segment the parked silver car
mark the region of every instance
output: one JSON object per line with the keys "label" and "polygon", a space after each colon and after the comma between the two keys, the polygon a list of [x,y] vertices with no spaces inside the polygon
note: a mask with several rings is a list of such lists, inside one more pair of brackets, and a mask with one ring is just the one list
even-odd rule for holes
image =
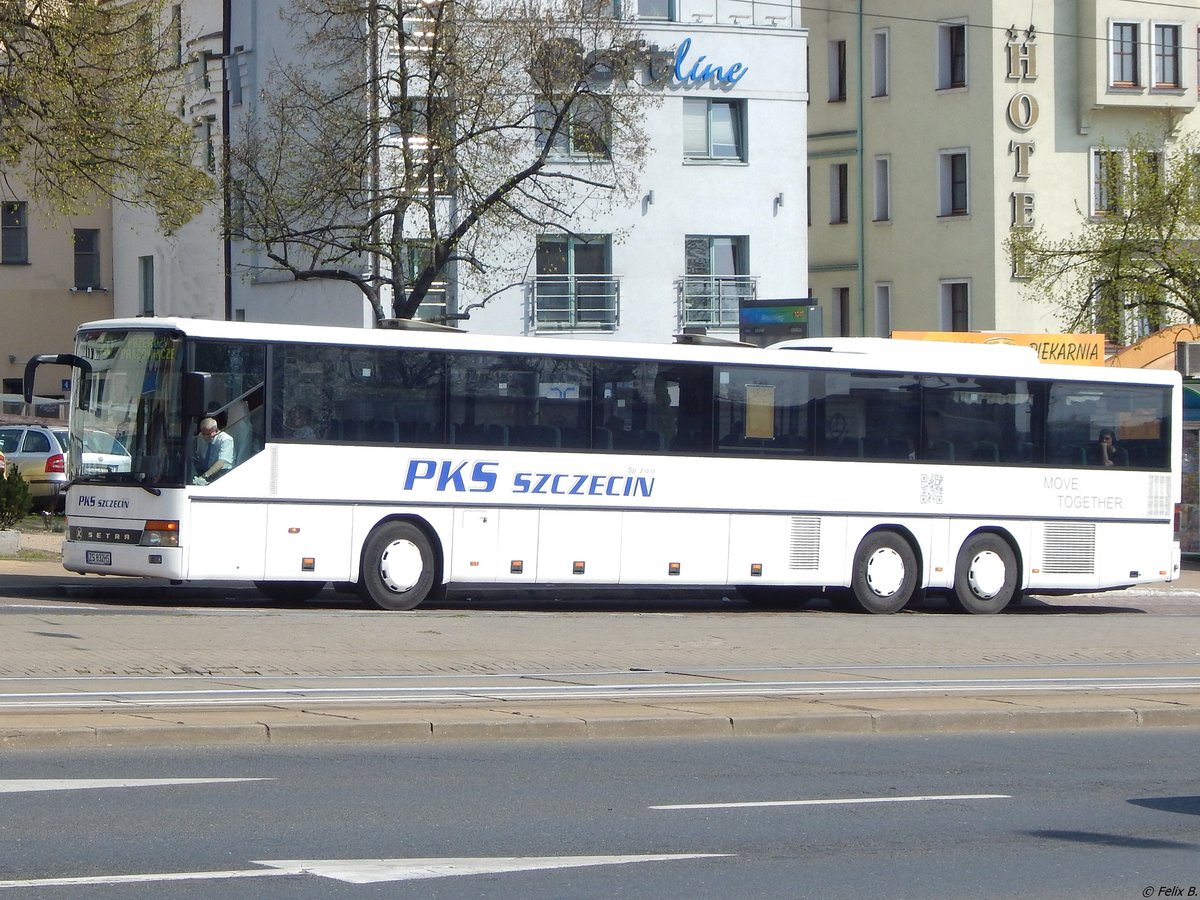
{"label": "parked silver car", "polygon": [[67,429],[38,425],[0,425],[0,450],[6,458],[9,469],[17,469],[27,484],[36,507],[52,511],[61,511],[65,501],[65,490],[68,479],[67,473],[66,454],[69,443]]}

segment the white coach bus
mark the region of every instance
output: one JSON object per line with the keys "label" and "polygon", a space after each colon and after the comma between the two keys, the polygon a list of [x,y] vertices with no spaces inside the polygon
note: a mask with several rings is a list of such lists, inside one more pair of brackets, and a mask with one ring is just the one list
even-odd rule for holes
{"label": "white coach bus", "polygon": [[[705,344],[641,345],[386,329],[368,330],[137,317],[81,325],[74,354],[34,357],[26,368],[26,394],[41,363],[72,365],[71,471],[64,564],[69,571],[155,577],[174,581],[245,580],[272,598],[309,599],[328,583],[354,584],[364,600],[386,609],[411,609],[455,586],[737,586],[748,595],[791,593],[798,601],[820,588],[864,612],[891,613],[931,590],[971,613],[996,613],[1025,593],[1085,592],[1174,579],[1180,562],[1172,524],[1181,489],[1181,385],[1177,373],[1047,365],[1025,348],[859,339],[797,340],[766,349]],[[197,476],[198,421],[213,416],[235,442],[234,466],[207,484]],[[120,466],[80,468],[78,448],[97,432],[113,436],[130,455]]]}

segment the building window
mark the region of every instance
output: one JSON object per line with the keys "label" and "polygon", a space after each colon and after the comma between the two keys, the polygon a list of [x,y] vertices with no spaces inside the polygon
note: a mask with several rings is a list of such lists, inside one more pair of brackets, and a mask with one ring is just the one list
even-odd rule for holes
{"label": "building window", "polygon": [[154,279],[154,261],[153,256],[140,256],[138,260],[139,288],[140,307],[139,314],[143,316],[153,316],[155,312]]}
{"label": "building window", "polygon": [[1119,87],[1136,87],[1140,84],[1138,75],[1140,67],[1139,52],[1139,22],[1114,22],[1111,26],[1111,85]]}
{"label": "building window", "polygon": [[173,48],[175,66],[183,65],[184,52],[182,13],[182,6],[178,4],[173,4],[170,11],[170,37]]}
{"label": "building window", "polygon": [[850,287],[833,287],[832,292],[834,310],[836,317],[836,334],[843,337],[851,336]]}
{"label": "building window", "polygon": [[21,264],[29,262],[28,251],[28,236],[27,203],[23,201],[0,201],[0,264]]}
{"label": "building window", "polygon": [[81,290],[100,288],[100,233],[98,229],[74,229],[74,287]]}
{"label": "building window", "polygon": [[675,13],[673,0],[637,0],[637,18],[642,19],[648,19],[674,21]]}
{"label": "building window", "polygon": [[[599,96],[583,94],[574,97],[552,142],[551,155],[561,158],[577,157],[610,158],[611,128],[611,112],[607,101]],[[541,104],[539,111],[539,144],[545,144],[559,112],[549,102]]]}
{"label": "building window", "polygon": [[966,25],[961,23],[943,23],[938,25],[938,46],[937,51],[938,73],[937,88],[941,90],[966,87],[967,82],[966,35]]}
{"label": "building window", "polygon": [[891,285],[886,283],[877,283],[875,287],[875,313],[876,335],[882,337],[891,337]]}
{"label": "building window", "polygon": [[1092,190],[1090,216],[1095,217],[1102,217],[1119,213],[1121,208],[1121,197],[1124,172],[1123,152],[1113,150],[1093,149],[1090,157]]}
{"label": "building window", "polygon": [[746,160],[746,101],[690,98],[684,98],[683,103],[684,120],[683,124],[684,152],[685,158],[696,159]]}
{"label": "building window", "polygon": [[969,211],[968,180],[968,165],[967,152],[963,150],[942,151],[939,155],[939,215],[944,217],[968,215]]}
{"label": "building window", "polygon": [[533,294],[532,324],[536,330],[613,330],[618,323],[619,303],[618,281],[611,272],[611,235],[587,235],[578,237],[544,236],[538,239],[536,255],[536,278]]}
{"label": "building window", "polygon": [[872,97],[885,97],[890,93],[889,78],[890,74],[889,69],[890,64],[889,53],[889,30],[878,30],[872,33]]}
{"label": "building window", "polygon": [[875,159],[875,173],[874,212],[873,219],[877,222],[890,221],[890,156],[880,156]]}
{"label": "building window", "polygon": [[1177,89],[1182,88],[1181,49],[1181,26],[1177,24],[1155,24],[1153,52],[1154,56],[1154,88]]}
{"label": "building window", "polygon": [[843,40],[829,42],[829,102],[845,102],[847,95],[847,42]]}
{"label": "building window", "polygon": [[941,298],[943,326],[944,330],[959,332],[965,332],[970,330],[969,306],[969,283],[965,281],[948,281],[941,284]]}
{"label": "building window", "polygon": [[205,118],[204,125],[205,167],[208,172],[216,174],[217,169],[217,157],[215,133],[216,123],[214,118]]}
{"label": "building window", "polygon": [[849,165],[844,163],[830,165],[830,224],[843,224],[848,222],[849,192]]}
{"label": "building window", "polygon": [[[421,320],[442,323],[446,322],[448,285],[444,272],[439,272],[428,288],[423,299],[414,314],[414,318]],[[432,261],[432,247],[429,243],[420,241],[407,241],[405,247],[405,252],[402,258],[406,287],[411,287]]]}
{"label": "building window", "polygon": [[748,238],[744,236],[724,236],[686,235],[685,240],[685,265],[680,294],[679,326],[683,327],[701,325],[715,327],[738,327],[741,301],[755,297],[755,281],[748,273]]}

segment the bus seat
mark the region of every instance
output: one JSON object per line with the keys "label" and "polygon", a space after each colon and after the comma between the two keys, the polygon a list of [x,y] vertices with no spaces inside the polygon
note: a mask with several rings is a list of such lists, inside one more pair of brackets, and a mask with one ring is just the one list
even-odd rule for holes
{"label": "bus seat", "polygon": [[476,424],[456,423],[451,425],[451,443],[457,445],[502,446],[508,446],[508,427],[496,424],[480,425]]}
{"label": "bus seat", "polygon": [[614,444],[613,433],[610,429],[603,427],[597,427],[592,429],[592,438],[591,445],[592,449],[609,450],[613,449]]}
{"label": "bus seat", "polygon": [[971,451],[971,460],[976,461],[995,462],[999,460],[999,449],[996,443],[989,441],[977,441],[974,445]]}
{"label": "bus seat", "polygon": [[380,443],[399,443],[399,424],[395,421],[375,419],[363,423],[364,436],[368,441]]}
{"label": "bus seat", "polygon": [[862,458],[864,451],[862,438],[856,437],[840,437],[826,443],[826,455],[838,458]]}
{"label": "bus seat", "polygon": [[930,444],[926,458],[936,460],[944,460],[953,461],[955,458],[955,447],[951,441],[942,439],[933,441]]}
{"label": "bus seat", "polygon": [[508,440],[510,446],[521,447],[561,447],[561,434],[558,428],[550,425],[534,424],[532,425],[515,425],[509,427]]}
{"label": "bus seat", "polygon": [[1083,447],[1075,445],[1070,446],[1061,446],[1055,449],[1051,455],[1051,461],[1056,464],[1075,466],[1082,466],[1086,465],[1086,453]]}

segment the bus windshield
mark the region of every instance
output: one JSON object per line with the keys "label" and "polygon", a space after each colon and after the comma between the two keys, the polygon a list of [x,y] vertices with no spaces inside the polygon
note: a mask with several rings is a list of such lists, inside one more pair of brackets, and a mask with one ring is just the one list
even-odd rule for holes
{"label": "bus windshield", "polygon": [[182,485],[187,474],[182,403],[183,337],[176,331],[129,330],[82,331],[77,338],[77,354],[91,364],[91,372],[84,376],[75,393],[76,402],[70,418],[72,480],[87,483],[136,483],[161,486]]}

